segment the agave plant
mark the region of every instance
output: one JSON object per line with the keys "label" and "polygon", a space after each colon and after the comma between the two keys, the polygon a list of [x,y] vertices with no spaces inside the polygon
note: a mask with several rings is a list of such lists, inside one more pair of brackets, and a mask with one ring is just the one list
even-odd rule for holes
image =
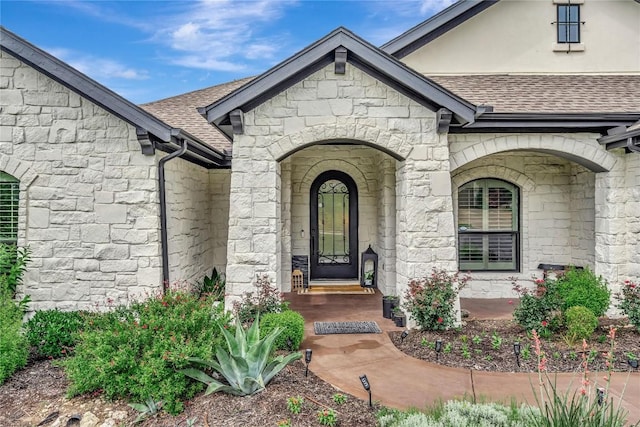
{"label": "agave plant", "polygon": [[226,340],[228,351],[218,346],[216,352],[216,360],[209,361],[197,358],[189,358],[191,362],[209,367],[224,377],[229,384],[223,384],[199,369],[189,368],[180,371],[186,375],[208,385],[205,395],[221,391],[240,396],[251,395],[263,390],[272,378],[286,366],[301,357],[301,353],[297,352],[284,356],[270,357],[273,349],[275,340],[282,331],[281,327],[277,328],[260,340],[259,325],[259,319],[255,320],[249,329],[245,331],[236,318],[238,327],[236,329],[235,336],[221,326],[221,330]]}

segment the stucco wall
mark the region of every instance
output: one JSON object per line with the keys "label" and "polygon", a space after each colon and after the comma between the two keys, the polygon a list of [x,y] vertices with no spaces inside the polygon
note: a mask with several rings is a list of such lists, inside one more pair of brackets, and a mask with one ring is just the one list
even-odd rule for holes
{"label": "stucco wall", "polygon": [[557,28],[551,24],[557,20],[556,4],[550,0],[526,0],[522,1],[501,1],[402,59],[409,66],[424,74],[525,73],[636,73],[640,70],[640,4],[632,0],[585,0],[581,6],[581,20],[585,23],[580,27],[583,50],[578,52],[554,51]]}
{"label": "stucco wall", "polygon": [[[472,272],[473,279],[462,295],[478,297],[514,297],[510,277],[517,277],[521,282],[529,281],[533,275],[540,277],[542,272],[536,268],[541,263],[588,266],[594,268],[595,236],[595,173],[575,163],[557,156],[525,150],[520,150],[480,156],[452,172],[455,201],[458,187],[471,180],[481,178],[499,178],[517,185],[520,190],[520,266],[520,272]],[[493,135],[450,135],[452,156],[479,141],[492,139]],[[514,147],[518,136],[513,135]]]}
{"label": "stucco wall", "polygon": [[30,310],[57,307],[63,309],[80,309],[106,303],[108,298],[121,302],[157,289],[161,286],[156,158],[142,155],[133,127],[2,51],[0,58],[0,169],[20,179],[19,244],[31,246],[32,256],[21,292],[31,295]]}

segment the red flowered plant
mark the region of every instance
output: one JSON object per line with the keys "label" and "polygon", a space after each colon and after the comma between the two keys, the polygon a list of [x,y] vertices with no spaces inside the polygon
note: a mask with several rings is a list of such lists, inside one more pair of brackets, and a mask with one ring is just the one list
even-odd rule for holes
{"label": "red flowered plant", "polygon": [[630,323],[636,327],[640,332],[640,285],[630,280],[626,280],[623,285],[620,293],[616,294],[619,301],[618,307],[622,312],[622,313],[628,317]]}
{"label": "red flowered plant", "polygon": [[444,270],[438,270],[434,268],[431,275],[423,278],[410,280],[408,289],[405,293],[403,306],[422,330],[444,330],[453,326],[456,320],[456,314],[454,307],[458,293],[470,279],[469,275],[460,277],[459,273],[449,273]]}

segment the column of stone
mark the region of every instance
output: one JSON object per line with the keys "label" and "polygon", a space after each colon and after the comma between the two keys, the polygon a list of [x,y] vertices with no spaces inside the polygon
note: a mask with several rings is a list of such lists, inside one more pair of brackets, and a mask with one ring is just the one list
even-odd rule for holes
{"label": "column of stone", "polygon": [[226,274],[228,298],[226,300],[228,307],[245,292],[251,291],[257,274],[268,274],[273,285],[279,280],[281,252],[279,231],[281,216],[279,201],[280,195],[280,185],[279,165],[256,139],[249,128],[244,135],[234,135],[234,158],[231,175],[229,213],[229,226]]}

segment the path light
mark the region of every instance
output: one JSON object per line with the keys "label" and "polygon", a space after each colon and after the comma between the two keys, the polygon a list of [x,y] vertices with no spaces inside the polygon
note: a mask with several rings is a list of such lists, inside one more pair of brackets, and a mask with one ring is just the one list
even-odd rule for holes
{"label": "path light", "polygon": [[637,369],[638,367],[638,360],[635,356],[633,357],[629,357],[628,361],[628,365],[633,369]]}
{"label": "path light", "polygon": [[310,349],[306,349],[305,354],[306,369],[305,370],[305,377],[309,376],[308,375],[309,364],[310,364],[312,357],[312,350]]}
{"label": "path light", "polygon": [[605,389],[603,388],[598,388],[597,391],[597,401],[598,405],[602,405],[604,401],[605,393]]}
{"label": "path light", "polygon": [[436,357],[436,361],[440,360],[439,359],[439,355],[442,350],[442,340],[438,339],[435,344]]}
{"label": "path light", "polygon": [[516,359],[517,366],[520,367],[520,365],[519,356],[521,351],[521,347],[520,343],[516,341],[513,345],[513,348]]}
{"label": "path light", "polygon": [[369,398],[369,406],[372,407],[372,396],[369,382],[366,375],[362,374],[359,378],[361,382],[364,389],[368,392]]}
{"label": "path light", "polygon": [[409,335],[409,331],[408,330],[404,330],[406,331],[403,331],[400,337],[401,338],[401,342],[403,342],[405,338]]}

